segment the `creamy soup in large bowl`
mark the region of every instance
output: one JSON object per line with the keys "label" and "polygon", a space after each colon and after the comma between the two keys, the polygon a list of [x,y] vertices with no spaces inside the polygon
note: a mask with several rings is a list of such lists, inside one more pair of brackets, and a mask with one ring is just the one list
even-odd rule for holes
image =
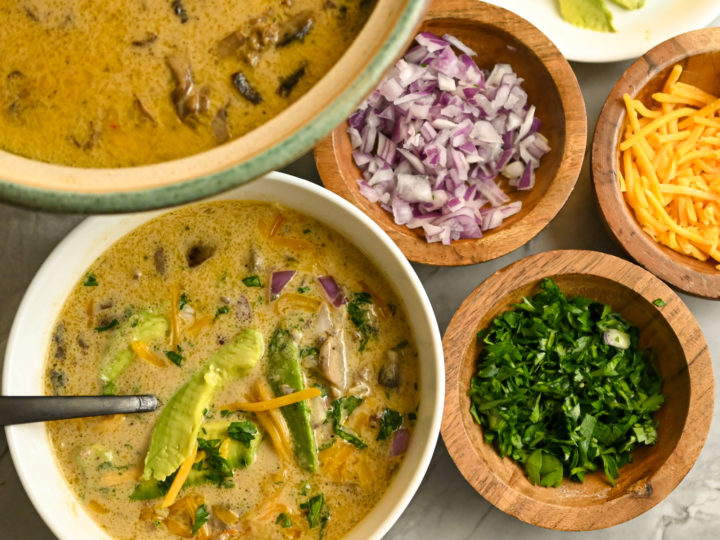
{"label": "creamy soup in large bowl", "polygon": [[78,502],[114,538],[339,538],[367,515],[390,485],[413,438],[421,386],[418,353],[403,302],[380,270],[344,237],[314,219],[278,204],[219,200],[180,208],[147,222],[112,245],[81,276],[58,316],[47,358],[46,393],[59,395],[154,393],[162,403],[155,413],[60,421],[47,424],[56,459]]}

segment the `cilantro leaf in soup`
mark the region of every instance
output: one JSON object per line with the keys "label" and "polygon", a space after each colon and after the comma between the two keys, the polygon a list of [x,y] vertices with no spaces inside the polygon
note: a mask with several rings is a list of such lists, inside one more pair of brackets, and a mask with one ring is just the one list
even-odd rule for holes
{"label": "cilantro leaf in soup", "polygon": [[330,516],[330,512],[324,500],[324,494],[320,494],[312,497],[307,501],[301,504],[300,503],[300,508],[305,511],[307,521],[311,529],[320,526],[323,530]]}
{"label": "cilantro leaf in soup", "polygon": [[200,529],[209,519],[209,512],[204,504],[197,507],[195,514],[191,534],[195,535]]}
{"label": "cilantro leaf in soup", "polygon": [[368,341],[378,333],[377,322],[371,295],[365,292],[353,293],[351,300],[347,303],[347,311],[351,321],[358,331],[361,337],[359,350],[364,351],[367,345]]}
{"label": "cilantro leaf in soup", "polygon": [[332,402],[331,406],[327,413],[325,423],[332,422],[334,433],[339,437],[360,449],[367,449],[367,444],[359,437],[343,425],[346,420],[358,406],[362,403],[363,399],[356,396],[349,395],[339,398]]}
{"label": "cilantro leaf in soup", "polygon": [[631,452],[639,444],[654,444],[657,439],[657,424],[651,415],[663,404],[662,379],[652,360],[652,352],[638,348],[638,330],[607,305],[582,297],[567,298],[552,280],[546,279],[540,283],[540,292],[531,298],[526,297],[510,311],[498,315],[477,337],[480,352],[475,373],[468,393],[471,399],[470,414],[482,426],[485,440],[496,448],[501,456],[507,456],[524,465],[529,478],[533,483],[548,487],[560,485],[564,476],[581,483],[587,473],[602,469],[611,485],[618,477],[620,468],[631,461]]}
{"label": "cilantro leaf in soup", "polygon": [[403,415],[396,411],[389,408],[386,408],[383,412],[380,421],[380,427],[377,439],[378,441],[387,439],[398,429],[402,426],[403,420]]}
{"label": "cilantro leaf in soup", "polygon": [[262,285],[258,276],[257,275],[253,275],[242,279],[242,282],[248,287],[262,287]]}
{"label": "cilantro leaf in soup", "polygon": [[182,349],[180,345],[177,345],[176,351],[169,350],[164,352],[167,358],[179,367],[181,366],[184,359],[182,353]]}
{"label": "cilantro leaf in soup", "polygon": [[219,307],[216,311],[216,313],[214,318],[216,319],[220,316],[229,313],[230,309],[227,305]]}
{"label": "cilantro leaf in soup", "polygon": [[663,307],[667,305],[665,301],[663,299],[659,298],[658,298],[654,300],[653,299],[653,304],[658,307]]}
{"label": "cilantro leaf in soup", "polygon": [[105,331],[110,330],[118,326],[119,322],[117,319],[112,319],[110,322],[105,325],[103,325],[93,328],[97,332],[101,332]]}
{"label": "cilantro leaf in soup", "polygon": [[277,518],[275,523],[283,528],[288,528],[292,526],[292,522],[291,518],[284,512],[279,514]]}
{"label": "cilantro leaf in soup", "polygon": [[239,441],[248,449],[253,439],[254,440],[257,433],[257,428],[253,422],[247,421],[240,422],[232,422],[228,428],[228,434],[231,438]]}
{"label": "cilantro leaf in soup", "polygon": [[184,292],[179,296],[178,310],[182,310],[189,302],[189,300],[188,295]]}
{"label": "cilantro leaf in soup", "polygon": [[99,284],[96,278],[93,274],[88,274],[83,284],[86,287],[95,287],[99,285]]}

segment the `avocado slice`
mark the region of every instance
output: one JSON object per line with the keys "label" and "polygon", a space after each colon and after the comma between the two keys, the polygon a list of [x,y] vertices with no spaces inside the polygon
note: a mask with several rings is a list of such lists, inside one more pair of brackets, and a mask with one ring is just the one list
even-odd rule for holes
{"label": "avocado slice", "polygon": [[135,356],[130,346],[131,341],[153,342],[163,339],[167,334],[169,327],[168,321],[164,316],[156,314],[150,310],[142,310],[118,326],[108,341],[101,357],[100,378],[103,383],[103,394],[112,394],[114,382],[130,364]]}
{"label": "avocado slice", "polygon": [[[297,345],[287,330],[278,325],[269,343],[268,352],[267,377],[275,396],[280,396],[285,394],[288,387],[295,391],[304,390],[304,385],[299,353]],[[310,420],[310,410],[306,402],[302,401],[294,404],[282,407],[281,411],[286,421],[292,437],[294,452],[300,466],[307,471],[315,473],[318,467],[317,446]]]}
{"label": "avocado slice", "polygon": [[[254,438],[247,447],[242,443],[229,437],[228,430],[232,421],[216,421],[203,424],[199,433],[200,438],[205,438],[209,440],[218,439],[222,440],[230,438],[227,460],[232,469],[244,468],[253,464],[256,458],[258,450],[262,441],[262,435],[259,429]],[[147,480],[138,483],[130,497],[131,500],[145,500],[160,497],[166,493],[168,486],[163,486],[155,480]],[[198,485],[210,481],[206,471],[193,469],[185,482],[184,486]],[[167,479],[164,484],[169,483]]]}
{"label": "avocado slice", "polygon": [[204,410],[209,407],[217,391],[228,381],[245,376],[264,353],[264,345],[261,333],[253,329],[245,329],[214,353],[206,364],[201,368],[172,396],[163,409],[154,430],[145,462],[145,467],[141,480],[156,480],[161,481],[174,472],[190,454],[201,426]]}

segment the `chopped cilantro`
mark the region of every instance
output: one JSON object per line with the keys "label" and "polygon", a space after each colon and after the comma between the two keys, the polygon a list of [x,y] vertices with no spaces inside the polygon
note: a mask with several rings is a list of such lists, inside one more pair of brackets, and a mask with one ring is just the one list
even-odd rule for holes
{"label": "chopped cilantro", "polygon": [[165,354],[168,359],[178,366],[181,366],[182,362],[183,362],[184,358],[182,354],[182,349],[180,345],[177,345],[177,351],[170,351],[172,350],[165,351]]}
{"label": "chopped cilantro", "polygon": [[225,305],[220,307],[216,310],[215,319],[216,319],[220,316],[226,314],[230,312],[229,306]]}
{"label": "chopped cilantro", "polygon": [[220,411],[220,414],[222,418],[225,418],[229,416],[233,413],[233,411],[225,409],[224,409]]}
{"label": "chopped cilantro", "polygon": [[290,517],[285,513],[280,513],[277,518],[275,523],[280,526],[284,528],[288,528],[292,526],[292,521]]}
{"label": "chopped cilantro", "polygon": [[256,426],[253,422],[247,421],[240,422],[232,422],[228,428],[228,433],[229,437],[242,443],[247,448],[249,448],[251,443],[255,438],[258,431]]}
{"label": "chopped cilantro", "polygon": [[[531,482],[545,486],[558,486],[564,477],[582,482],[586,474],[602,467],[610,483],[614,484],[619,468],[631,461],[631,452],[639,444],[654,444],[657,438],[657,425],[652,416],[663,403],[662,378],[651,360],[649,351],[638,349],[638,330],[607,305],[582,297],[567,298],[552,280],[546,279],[540,285],[540,292],[531,298],[525,298],[511,310],[495,317],[487,328],[478,332],[478,345],[481,351],[469,391],[471,416],[483,427],[485,440],[497,448],[501,456],[508,456],[524,465]],[[629,334],[630,347],[623,349],[608,345],[603,336],[610,330]]]}
{"label": "chopped cilantro", "polygon": [[184,292],[180,294],[178,309],[181,310],[189,303],[189,299],[186,293]]}
{"label": "chopped cilantro", "polygon": [[351,321],[360,333],[360,345],[359,350],[362,351],[366,348],[368,341],[378,333],[377,323],[373,307],[372,297],[369,293],[363,292],[358,293],[354,293],[351,300],[347,305],[347,310]]}
{"label": "chopped cilantro", "polygon": [[322,493],[312,497],[306,502],[301,504],[300,508],[306,512],[306,518],[311,529],[320,526],[323,530],[330,516],[330,513],[328,508],[324,501],[324,496]]}
{"label": "chopped cilantro", "polygon": [[203,504],[196,509],[191,535],[195,535],[204,524],[208,521],[209,517],[209,513],[205,505]]}
{"label": "chopped cilantro", "polygon": [[367,444],[350,430],[342,425],[343,423],[362,402],[362,398],[354,396],[344,396],[333,401],[327,415],[325,422],[332,422],[334,433],[339,437],[360,449],[367,448]]}
{"label": "chopped cilantro", "polygon": [[87,274],[85,281],[83,283],[84,286],[89,287],[95,287],[99,285],[99,284],[96,278],[93,274]]}
{"label": "chopped cilantro", "polygon": [[298,287],[297,292],[301,294],[303,294],[310,291],[310,287],[304,286],[302,287]]}
{"label": "chopped cilantro", "polygon": [[219,486],[223,485],[227,479],[232,477],[233,473],[232,468],[227,460],[220,455],[219,450],[222,441],[218,439],[209,440],[198,438],[198,452],[203,451],[207,455],[199,464],[198,470],[206,471],[206,477]]}
{"label": "chopped cilantro", "polygon": [[242,282],[248,287],[262,287],[262,285],[258,276],[257,275],[253,275],[242,279]]}
{"label": "chopped cilantro", "polygon": [[407,340],[402,340],[395,346],[395,350],[400,350],[406,347],[409,343]]}
{"label": "chopped cilantro", "polygon": [[658,307],[663,307],[667,305],[665,301],[663,299],[659,298],[658,298],[654,300],[653,299],[653,304]]}
{"label": "chopped cilantro", "polygon": [[389,408],[386,408],[381,415],[379,432],[376,440],[383,440],[387,439],[398,429],[402,426],[403,420],[403,415]]}
{"label": "chopped cilantro", "polygon": [[302,231],[304,234],[308,234],[311,233],[311,229],[307,228]]}
{"label": "chopped cilantro", "polygon": [[413,422],[417,420],[417,414],[414,412],[409,412],[407,415],[408,420]]}
{"label": "chopped cilantro", "polygon": [[119,323],[120,322],[116,319],[112,319],[109,323],[103,326],[98,326],[93,329],[97,332],[101,332],[109,330],[115,328]]}
{"label": "chopped cilantro", "polygon": [[300,357],[303,358],[309,356],[317,356],[319,355],[319,351],[317,347],[305,347],[300,350]]}

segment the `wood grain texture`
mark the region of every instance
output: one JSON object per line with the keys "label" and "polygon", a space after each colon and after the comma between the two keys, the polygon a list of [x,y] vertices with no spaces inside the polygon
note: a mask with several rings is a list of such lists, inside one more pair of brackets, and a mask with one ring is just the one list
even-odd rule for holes
{"label": "wood grain texture", "polygon": [[463,41],[478,53],[476,61],[480,67],[490,69],[497,63],[509,63],[524,81],[523,86],[543,123],[541,132],[548,137],[551,150],[542,160],[536,172],[536,185],[531,191],[522,192],[510,191],[510,198],[524,202],[521,212],[506,220],[501,227],[485,233],[482,238],[455,241],[449,246],[426,242],[421,228],[413,230],[394,224],[392,216],[375,203],[371,203],[358,192],[357,180],[363,177],[351,158],[352,151],[345,121],[315,148],[315,159],[323,184],[361,209],[382,227],[410,260],[421,263],[444,266],[468,265],[497,258],[519,248],[539,233],[561,209],[575,185],[583,160],[586,138],[586,116],[584,104],[575,76],[567,61],[547,37],[524,19],[504,9],[475,0],[434,0],[420,29],[440,34],[451,33]]}
{"label": "wood grain texture", "polygon": [[648,104],[652,102],[650,95],[660,90],[672,67],[678,62],[684,67],[680,80],[715,94],[720,94],[720,28],[709,28],[680,35],[657,46],[630,66],[609,94],[598,120],[593,140],[591,164],[595,191],[604,221],[611,234],[633,259],[659,277],[678,288],[694,295],[720,300],[720,272],[712,261],[703,262],[676,252],[657,243],[643,231],[635,219],[633,212],[619,190],[616,172],[619,162],[619,139],[626,122],[626,114],[622,96],[626,93]]}
{"label": "wood grain texture", "polygon": [[[665,284],[638,266],[613,256],[597,252],[568,250],[546,252],[525,258],[493,274],[465,299],[451,321],[443,339],[446,367],[446,395],[442,429],[442,436],[452,458],[465,478],[483,497],[503,511],[533,525],[559,530],[590,530],[608,527],[631,519],[653,507],[667,496],[693,467],[707,438],[713,413],[714,379],[710,354],[699,326],[681,299]],[[470,401],[467,393],[477,360],[476,332],[487,326],[494,317],[510,308],[524,296],[538,293],[539,281],[550,276],[568,296],[585,296],[608,304],[639,329],[641,348],[652,347],[657,353],[657,365],[664,379],[665,404],[654,416],[659,422],[657,445],[641,448],[633,452],[633,462],[622,468],[615,488],[608,483],[601,472],[588,475],[582,484],[565,479],[559,488],[547,488],[533,485],[526,477],[523,467],[508,458],[500,458],[493,446],[485,443],[481,427],[473,421],[469,411]],[[660,308],[651,303],[658,297],[667,304]]]}

